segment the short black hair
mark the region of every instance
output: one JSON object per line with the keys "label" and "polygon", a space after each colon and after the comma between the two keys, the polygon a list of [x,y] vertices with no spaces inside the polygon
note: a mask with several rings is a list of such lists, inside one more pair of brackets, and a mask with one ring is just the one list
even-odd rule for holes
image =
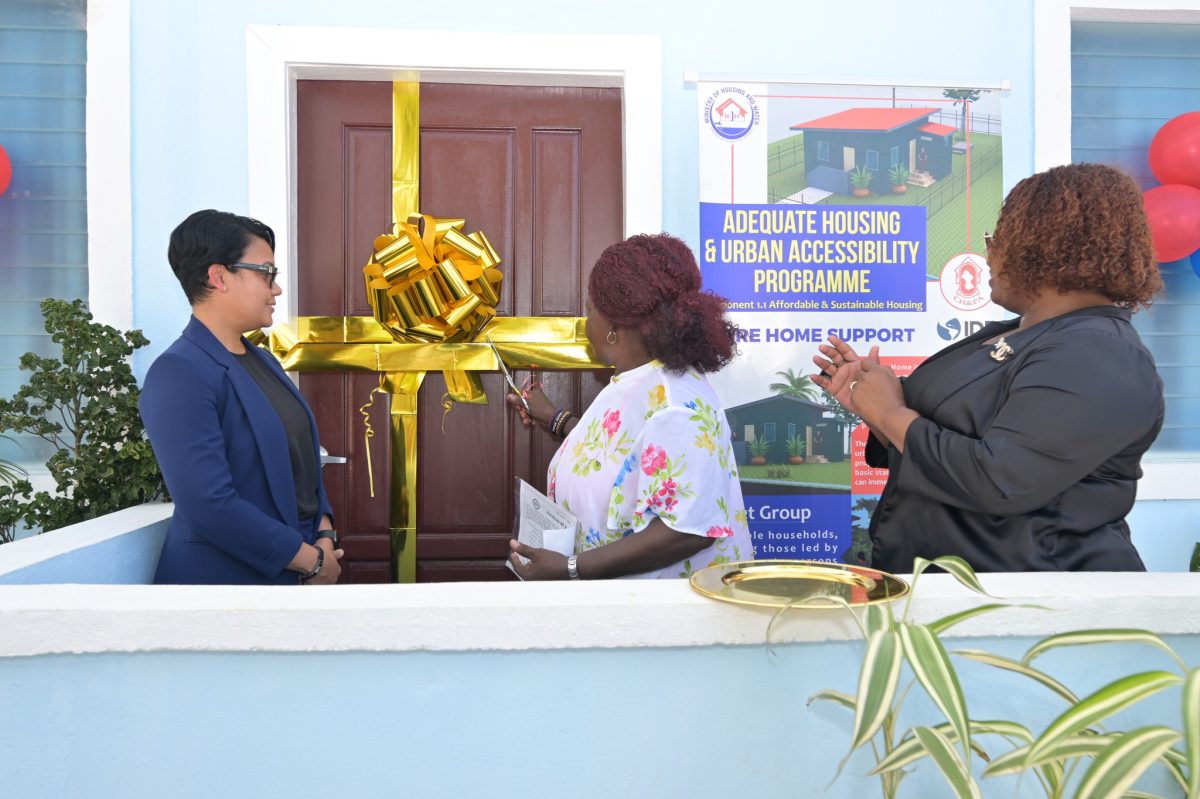
{"label": "short black hair", "polygon": [[205,298],[211,290],[207,278],[208,267],[213,263],[227,265],[239,262],[251,242],[251,237],[256,236],[266,241],[274,252],[275,246],[274,232],[269,226],[255,219],[226,212],[209,209],[195,212],[178,225],[171,233],[168,250],[168,260],[187,297],[189,304],[194,305]]}

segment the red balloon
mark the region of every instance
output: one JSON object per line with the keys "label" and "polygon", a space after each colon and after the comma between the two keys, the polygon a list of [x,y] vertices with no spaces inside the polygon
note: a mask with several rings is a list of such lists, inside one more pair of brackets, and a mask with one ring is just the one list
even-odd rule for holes
{"label": "red balloon", "polygon": [[1173,184],[1155,187],[1143,193],[1145,211],[1150,227],[1156,257],[1159,262],[1172,262],[1186,257],[1200,246],[1200,189],[1184,185]]}
{"label": "red balloon", "polygon": [[1154,136],[1149,147],[1149,162],[1151,171],[1161,184],[1182,184],[1200,189],[1200,111],[1182,114],[1165,123]]}
{"label": "red balloon", "polygon": [[4,193],[10,184],[12,175],[12,165],[7,153],[1,145],[0,147],[0,194]]}

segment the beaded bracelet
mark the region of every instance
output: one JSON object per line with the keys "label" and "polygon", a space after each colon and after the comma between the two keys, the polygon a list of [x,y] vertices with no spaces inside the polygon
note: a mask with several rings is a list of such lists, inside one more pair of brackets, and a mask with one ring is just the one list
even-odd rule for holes
{"label": "beaded bracelet", "polygon": [[550,425],[550,432],[557,437],[561,439],[565,439],[565,428],[567,423],[573,414],[565,410],[558,410],[555,414]]}

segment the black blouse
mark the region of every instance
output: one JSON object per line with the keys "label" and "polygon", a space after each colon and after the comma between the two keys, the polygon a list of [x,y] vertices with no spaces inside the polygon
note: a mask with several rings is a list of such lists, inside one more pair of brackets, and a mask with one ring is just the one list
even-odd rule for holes
{"label": "black blouse", "polygon": [[[921,415],[906,431],[904,454],[870,436],[865,457],[870,465],[888,467],[890,475],[871,523],[874,566],[887,571],[910,572],[914,557],[961,556],[978,571],[1145,570],[1124,520],[1135,499],[1141,457],[1157,437],[1164,414],[1163,388],[1152,357],[1129,322],[1129,312],[1109,305],[1076,311],[1018,331],[1017,320],[993,324],[932,356],[902,383],[906,404]],[[980,345],[1001,333],[1014,352],[1003,361],[992,358],[993,347]]]}
{"label": "black blouse", "polygon": [[234,356],[259,386],[276,412],[285,429],[295,486],[298,516],[301,521],[310,519],[316,515],[319,509],[318,489],[319,465],[316,459],[310,419],[305,409],[292,393],[269,368],[252,352]]}

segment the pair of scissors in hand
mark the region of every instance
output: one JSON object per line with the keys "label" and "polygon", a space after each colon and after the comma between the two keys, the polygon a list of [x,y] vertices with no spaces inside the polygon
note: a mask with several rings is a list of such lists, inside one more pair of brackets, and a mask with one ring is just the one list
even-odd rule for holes
{"label": "pair of scissors in hand", "polygon": [[518,387],[513,378],[498,349],[489,335],[486,338],[496,358],[502,372],[508,385],[512,391],[518,398],[522,407],[527,414],[531,413],[529,404],[522,390]]}

